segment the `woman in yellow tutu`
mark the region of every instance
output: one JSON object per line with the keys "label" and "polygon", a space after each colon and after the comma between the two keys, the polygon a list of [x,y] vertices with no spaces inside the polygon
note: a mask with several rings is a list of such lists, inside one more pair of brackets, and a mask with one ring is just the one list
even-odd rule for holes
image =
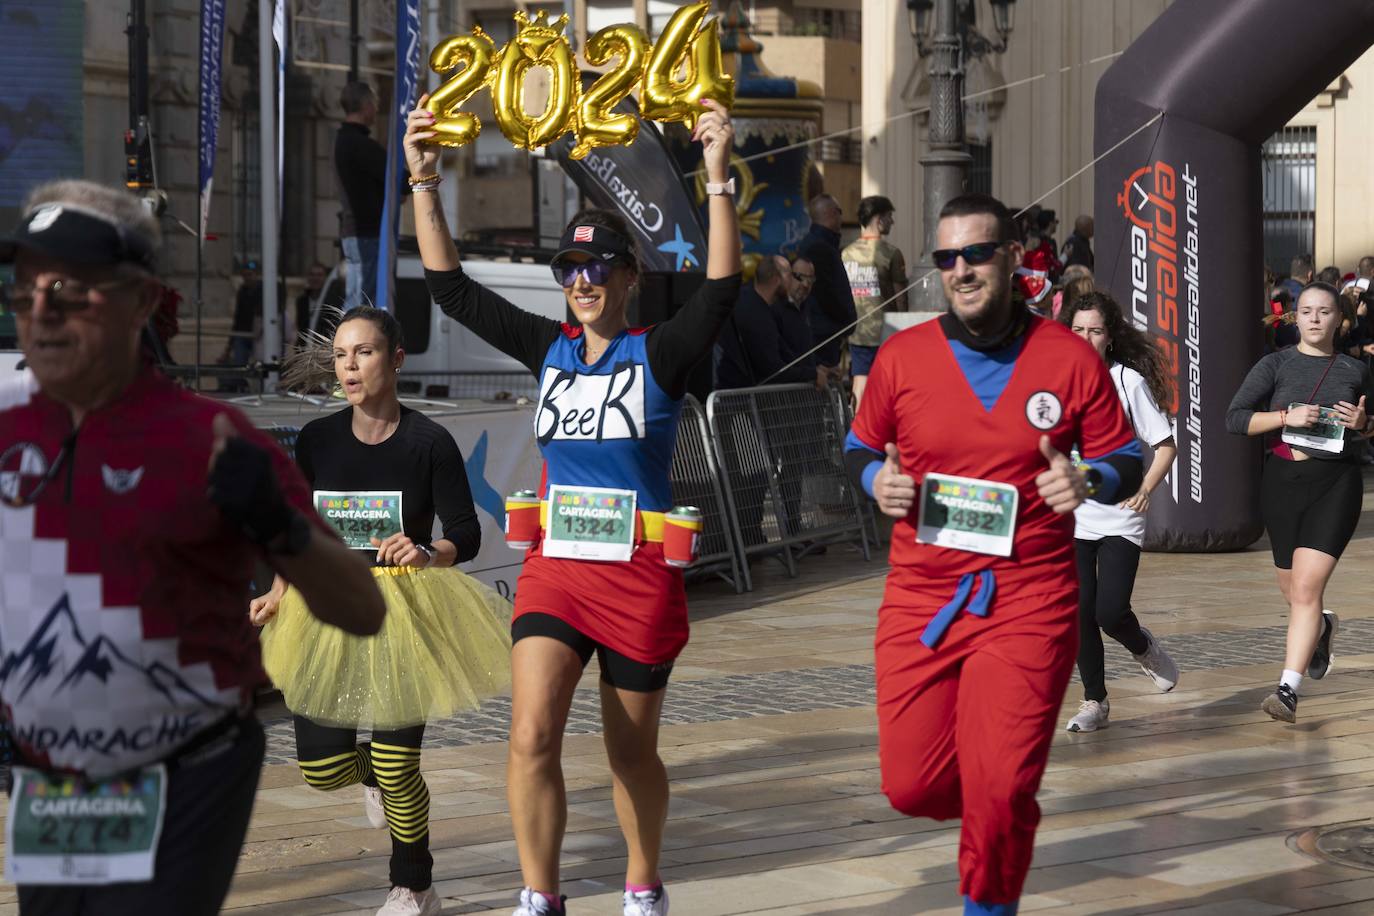
{"label": "woman in yellow tutu", "polygon": [[[431,886],[432,860],[428,847],[429,794],[420,772],[420,747],[426,722],[471,707],[509,682],[509,604],[496,593],[452,567],[477,555],[481,533],[460,452],[448,430],[399,403],[396,382],[404,354],[401,326],[390,313],[361,306],[344,314],[333,336],[332,368],[350,407],[306,424],[297,438],[296,459],[314,492],[316,508],[349,545],[375,554],[373,573],[389,608],[382,631],[373,638],[359,638],[319,622],[280,577],[249,609],[253,623],[262,624],[263,664],[294,715],[298,762],[307,783],[326,792],[361,782],[370,823],[391,829],[391,891],[378,916],[429,916],[440,912],[439,898]],[[357,743],[359,727],[372,729],[371,742]],[[444,537],[430,541],[436,514]]]}

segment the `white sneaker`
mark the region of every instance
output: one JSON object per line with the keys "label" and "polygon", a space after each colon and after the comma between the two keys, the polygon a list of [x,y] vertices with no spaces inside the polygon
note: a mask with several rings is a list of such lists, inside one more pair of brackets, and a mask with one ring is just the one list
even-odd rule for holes
{"label": "white sneaker", "polygon": [[1109,701],[1105,699],[1101,701],[1085,700],[1080,704],[1079,711],[1069,722],[1065,728],[1070,732],[1091,732],[1107,726],[1110,709]]}
{"label": "white sneaker", "polygon": [[1145,653],[1132,656],[1139,664],[1143,672],[1151,678],[1160,692],[1170,692],[1179,681],[1179,669],[1169,654],[1148,629],[1142,626],[1141,630],[1150,642]]}
{"label": "white sneaker", "polygon": [[380,787],[371,787],[363,785],[365,811],[369,824],[375,828],[387,827],[387,821],[383,803],[382,793]]}
{"label": "white sneaker", "polygon": [[[557,916],[561,912],[567,912],[557,910],[550,904],[545,896],[527,887],[522,889],[519,899],[519,905],[510,916]],[[560,899],[566,902],[566,896]]]}
{"label": "white sneaker", "polygon": [[661,884],[658,888],[649,891],[635,892],[625,891],[623,899],[623,916],[667,916],[669,909],[668,894]]}
{"label": "white sneaker", "polygon": [[398,886],[392,888],[385,903],[377,912],[376,916],[439,916],[442,908],[439,897],[432,886],[421,892]]}

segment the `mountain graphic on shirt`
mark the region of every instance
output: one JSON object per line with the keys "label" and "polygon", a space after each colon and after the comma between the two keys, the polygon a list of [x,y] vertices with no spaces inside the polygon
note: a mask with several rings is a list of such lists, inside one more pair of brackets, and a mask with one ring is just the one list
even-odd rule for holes
{"label": "mountain graphic on shirt", "polygon": [[172,706],[184,706],[192,703],[208,706],[218,705],[191,686],[177,671],[161,662],[143,665],[128,658],[115,643],[103,634],[91,641],[86,638],[72,609],[68,594],[64,593],[48,612],[40,625],[18,652],[5,652],[0,660],[0,688],[15,701],[24,699],[35,687],[51,685],[50,695],[55,696],[93,678],[106,685],[119,672],[128,672],[143,678],[150,688],[163,696]]}

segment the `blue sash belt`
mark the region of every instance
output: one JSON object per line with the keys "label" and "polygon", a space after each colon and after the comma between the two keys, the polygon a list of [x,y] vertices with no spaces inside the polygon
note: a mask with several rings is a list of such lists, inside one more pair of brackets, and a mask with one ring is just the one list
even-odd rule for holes
{"label": "blue sash belt", "polygon": [[[987,618],[996,587],[996,579],[992,570],[984,570],[977,573],[966,573],[961,576],[953,599],[943,606],[923,631],[920,641],[929,648],[935,648],[960,610],[965,610],[976,616]],[[977,592],[970,601],[975,574],[980,584]]]}

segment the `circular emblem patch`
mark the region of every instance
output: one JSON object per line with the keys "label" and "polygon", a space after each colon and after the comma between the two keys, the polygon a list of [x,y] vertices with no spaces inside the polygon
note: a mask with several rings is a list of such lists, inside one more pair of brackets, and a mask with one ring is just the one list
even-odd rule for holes
{"label": "circular emblem patch", "polygon": [[1056,395],[1051,392],[1043,390],[1033,393],[1027,400],[1025,410],[1027,420],[1034,427],[1041,430],[1049,430],[1056,426],[1062,417],[1062,404]]}

